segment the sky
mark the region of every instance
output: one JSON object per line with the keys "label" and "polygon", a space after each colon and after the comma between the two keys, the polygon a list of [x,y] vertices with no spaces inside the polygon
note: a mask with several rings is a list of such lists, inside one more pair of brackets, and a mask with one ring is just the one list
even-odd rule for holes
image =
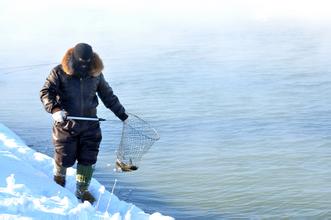
{"label": "sky", "polygon": [[[2,34],[0,36],[0,45],[5,56],[12,60],[17,51],[29,51],[37,46],[44,49],[55,50],[54,59],[68,46],[83,40],[94,44],[104,41],[104,37],[120,38],[135,39],[144,39],[152,34],[160,35],[164,32],[169,33],[179,30],[195,30],[202,31],[204,27],[215,30],[230,28],[235,25],[244,26],[248,23],[265,23],[279,21],[290,23],[299,23],[313,27],[323,25],[328,27],[331,21],[331,1],[323,0],[216,0],[108,0],[73,0],[69,1],[63,0],[52,1],[42,0],[32,0],[28,1],[18,0],[0,0],[0,25]],[[56,43],[57,47],[50,47]],[[17,50],[12,52],[13,48]]]}
{"label": "sky", "polygon": [[108,22],[123,26],[128,26],[133,25],[137,20],[143,21],[149,24],[163,22],[174,23],[178,22],[191,23],[217,23],[241,20],[251,20],[266,21],[276,19],[292,19],[306,21],[325,22],[331,20],[331,15],[330,10],[331,2],[326,0],[237,0],[227,1],[229,0],[139,0],[135,1],[129,0],[98,0],[94,1],[82,0],[74,0],[70,1],[60,0],[56,1],[34,0],[29,1],[17,0],[1,0],[0,5],[1,26],[18,27],[28,22],[31,29],[35,28],[49,26],[51,27],[66,22],[80,26],[102,18],[109,17],[114,18]]}

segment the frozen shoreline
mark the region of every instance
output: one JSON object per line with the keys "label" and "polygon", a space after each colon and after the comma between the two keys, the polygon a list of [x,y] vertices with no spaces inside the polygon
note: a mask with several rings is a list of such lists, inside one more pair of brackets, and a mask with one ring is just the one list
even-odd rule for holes
{"label": "frozen shoreline", "polygon": [[80,203],[74,195],[75,185],[75,174],[76,170],[72,168],[68,169],[67,182],[65,189],[58,185],[53,181],[53,159],[30,148],[15,134],[8,128],[0,123],[0,165],[2,168],[0,174],[0,218],[11,219],[105,219],[120,220],[118,219],[134,220],[138,219],[145,220],[166,220],[173,219],[172,217],[164,216],[159,213],[148,214],[134,205],[120,200],[108,191],[104,190],[104,186],[100,184],[97,180],[93,179],[89,188],[92,194],[97,198],[97,202],[92,206],[88,202]]}

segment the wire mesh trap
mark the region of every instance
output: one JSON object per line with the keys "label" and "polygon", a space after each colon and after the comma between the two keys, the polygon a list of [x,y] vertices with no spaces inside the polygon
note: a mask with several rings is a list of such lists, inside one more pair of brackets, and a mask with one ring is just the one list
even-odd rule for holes
{"label": "wire mesh trap", "polygon": [[138,165],[141,160],[143,155],[150,149],[154,142],[160,139],[160,138],[156,130],[150,126],[150,124],[137,116],[130,113],[127,121],[123,124],[122,135],[120,143],[117,152],[117,157],[115,165],[116,165],[116,170],[121,172],[128,172],[133,171],[138,169]]}

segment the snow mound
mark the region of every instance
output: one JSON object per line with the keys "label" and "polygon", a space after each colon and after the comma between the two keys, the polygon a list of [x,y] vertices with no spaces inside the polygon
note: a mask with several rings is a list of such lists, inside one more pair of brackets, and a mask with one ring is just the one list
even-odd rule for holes
{"label": "snow mound", "polygon": [[113,194],[108,191],[97,180],[92,179],[89,190],[97,198],[97,202],[92,206],[89,202],[82,203],[78,201],[74,194],[75,186],[75,178],[76,170],[72,168],[68,169],[66,188],[57,185],[53,180],[53,174],[54,160],[46,155],[36,152],[30,148],[15,134],[8,128],[0,123],[0,165],[1,169],[0,176],[0,219],[79,219],[86,220],[90,219],[133,220],[169,220],[174,218],[168,216],[164,216],[159,213],[148,214],[144,212],[139,208],[132,204],[121,201]]}

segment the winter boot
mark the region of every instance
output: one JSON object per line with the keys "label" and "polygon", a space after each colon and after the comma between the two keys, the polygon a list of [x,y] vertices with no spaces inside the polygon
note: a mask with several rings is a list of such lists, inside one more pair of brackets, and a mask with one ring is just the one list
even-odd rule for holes
{"label": "winter boot", "polygon": [[57,164],[58,163],[55,163],[54,176],[54,180],[55,182],[63,187],[65,187],[66,179],[65,181],[66,173],[66,168],[62,166]]}
{"label": "winter boot", "polygon": [[80,165],[82,164],[77,164],[76,184],[76,194],[75,192],[76,197],[82,201],[82,202],[87,201],[91,203],[92,205],[95,201],[95,199],[93,196],[88,190],[89,185],[92,177],[93,172],[93,168],[90,164],[90,166]]}
{"label": "winter boot", "polygon": [[65,187],[65,182],[66,184],[65,177],[66,176],[60,176],[54,175],[54,181],[58,184],[63,187]]}

